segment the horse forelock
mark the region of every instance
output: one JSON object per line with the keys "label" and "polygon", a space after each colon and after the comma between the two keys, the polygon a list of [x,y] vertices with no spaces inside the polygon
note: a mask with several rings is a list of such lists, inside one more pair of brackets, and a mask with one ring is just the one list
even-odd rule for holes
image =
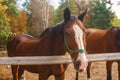
{"label": "horse forelock", "polygon": [[78,18],[77,16],[73,15],[71,17],[71,21],[74,22],[76,22],[80,27],[84,32],[86,30],[83,24]]}
{"label": "horse forelock", "polygon": [[70,20],[74,22],[75,21],[79,19],[74,15],[72,15],[70,19]]}

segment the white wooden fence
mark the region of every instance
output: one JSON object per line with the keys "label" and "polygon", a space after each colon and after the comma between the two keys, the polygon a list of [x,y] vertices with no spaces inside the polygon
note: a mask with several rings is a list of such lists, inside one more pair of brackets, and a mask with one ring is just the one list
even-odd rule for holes
{"label": "white wooden fence", "polygon": [[[70,56],[68,55],[66,56],[43,56],[37,57],[39,56],[29,57],[0,57],[0,65],[45,65],[54,64],[67,63],[71,63],[72,61]],[[99,61],[107,61],[120,60],[120,53],[103,53],[101,54],[89,54],[87,55],[88,61],[92,62]]]}

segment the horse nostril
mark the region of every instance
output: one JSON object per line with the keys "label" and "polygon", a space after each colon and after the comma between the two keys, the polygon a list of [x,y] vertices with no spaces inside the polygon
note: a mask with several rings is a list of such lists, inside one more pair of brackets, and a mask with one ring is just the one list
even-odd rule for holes
{"label": "horse nostril", "polygon": [[81,64],[81,62],[82,61],[78,60],[75,62],[75,66],[76,70],[80,71],[79,70],[79,68]]}

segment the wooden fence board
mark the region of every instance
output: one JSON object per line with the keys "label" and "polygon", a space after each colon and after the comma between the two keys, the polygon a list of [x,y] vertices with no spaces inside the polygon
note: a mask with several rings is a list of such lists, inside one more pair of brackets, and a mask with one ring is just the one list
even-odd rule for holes
{"label": "wooden fence board", "polygon": [[0,64],[8,64],[17,65],[15,64],[20,65],[43,65],[56,64],[64,63],[68,63],[72,62],[70,56],[43,56],[37,57],[39,56],[35,56],[33,57],[1,57],[0,60]]}
{"label": "wooden fence board", "polygon": [[[11,65],[45,65],[54,64],[67,63],[71,63],[72,61],[70,56],[68,55],[66,56],[43,56],[37,57],[39,56],[29,57],[0,57],[0,65],[5,64],[6,65],[10,64]],[[103,53],[101,54],[88,54],[87,56],[88,60],[92,62],[99,61],[107,61],[120,60],[120,53]]]}
{"label": "wooden fence board", "polygon": [[93,62],[100,61],[107,61],[120,60],[120,53],[103,53],[101,54],[91,54],[87,55],[89,61]]}

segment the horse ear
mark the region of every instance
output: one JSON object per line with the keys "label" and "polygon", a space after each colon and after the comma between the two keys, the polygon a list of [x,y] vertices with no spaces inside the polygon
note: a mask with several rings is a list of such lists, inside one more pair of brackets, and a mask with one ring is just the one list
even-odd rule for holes
{"label": "horse ear", "polygon": [[71,14],[71,13],[68,7],[66,9],[65,7],[64,14],[64,22],[66,23],[70,20]]}
{"label": "horse ear", "polygon": [[78,16],[78,19],[82,21],[83,23],[83,20],[87,12],[87,8],[83,13]]}

